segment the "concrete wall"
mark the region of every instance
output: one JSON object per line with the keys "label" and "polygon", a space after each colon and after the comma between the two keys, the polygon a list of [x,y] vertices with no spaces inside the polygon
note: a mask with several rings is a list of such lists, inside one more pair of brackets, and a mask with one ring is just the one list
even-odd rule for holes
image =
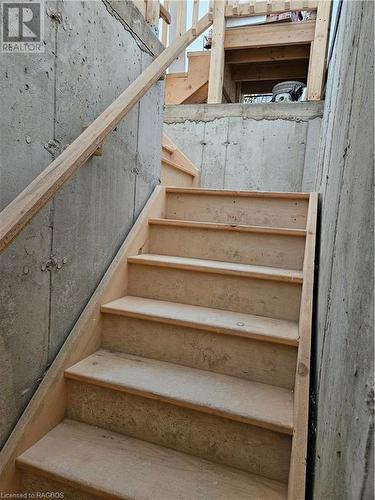
{"label": "concrete wall", "polygon": [[[61,346],[159,179],[163,102],[163,84],[159,81],[108,138],[103,147],[103,156],[90,159],[0,257],[0,445],[4,442],[46,370]],[[45,53],[40,55],[0,54],[0,91],[2,98],[0,121],[0,210],[4,207],[39,173],[136,78],[160,50],[160,44],[130,2],[47,2],[45,6]],[[49,269],[45,266],[52,256],[56,263]]]}
{"label": "concrete wall", "polygon": [[317,290],[317,310],[315,338],[315,387],[317,402],[315,423],[316,428],[315,471],[313,495],[314,499],[347,500],[373,499],[373,423],[374,409],[373,372],[374,350],[373,323],[373,177],[374,105],[373,2],[344,1],[333,55],[330,63],[316,186],[321,195],[321,230],[319,256],[319,278]]}
{"label": "concrete wall", "polygon": [[324,104],[320,103],[304,103],[199,105],[167,106],[164,117],[164,130],[201,170],[201,183],[203,187],[250,190],[313,191],[316,170],[321,119]]}

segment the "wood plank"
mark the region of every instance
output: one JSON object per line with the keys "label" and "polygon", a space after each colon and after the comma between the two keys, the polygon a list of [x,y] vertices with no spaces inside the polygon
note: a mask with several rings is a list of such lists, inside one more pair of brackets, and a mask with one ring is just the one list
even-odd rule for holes
{"label": "wood plank", "polygon": [[172,186],[189,187],[193,185],[194,181],[194,176],[187,173],[180,169],[177,169],[171,166],[166,163],[162,162],[161,168],[160,181],[161,185],[166,186]]}
{"label": "wood plank", "polygon": [[183,100],[182,104],[202,104],[207,102],[208,94],[208,81],[202,85],[186,98]]}
{"label": "wood plank", "polygon": [[310,193],[298,192],[282,192],[260,191],[252,191],[226,190],[199,188],[179,188],[169,187],[165,189],[167,193],[175,193],[188,194],[220,196],[233,196],[255,198],[267,198],[288,199],[305,200],[309,200]]}
{"label": "wood plank", "polygon": [[203,307],[129,296],[126,296],[103,305],[100,310],[105,313],[177,325],[202,330],[260,340],[294,346],[298,346],[298,326],[295,322],[215,309]]}
{"label": "wood plank", "polygon": [[224,262],[202,259],[197,259],[184,257],[149,254],[142,254],[140,255],[128,257],[128,263],[160,267],[169,267],[177,269],[191,270],[210,273],[231,275],[235,276],[248,277],[265,280],[278,281],[301,284],[303,280],[302,272],[295,270],[289,270],[264,266],[255,266],[248,264],[241,264],[228,262]]}
{"label": "wood plank", "polygon": [[92,155],[105,138],[118,124],[122,119],[158,80],[179,54],[198,36],[205,31],[212,23],[210,15],[206,14],[198,23],[196,36],[193,35],[191,29],[175,40],[173,44],[162,52],[147,68],[74,142],[67,147],[59,157],[55,160],[24,189],[0,214],[0,252],[4,250],[26,225],[53,196],[61,187]]}
{"label": "wood plank", "polygon": [[39,386],[37,390],[0,453],[0,491],[9,492],[19,491],[20,485],[20,479],[15,467],[15,458],[31,446],[64,418],[66,407],[66,387],[64,381],[64,369],[96,350],[100,344],[101,328],[101,317],[100,308],[101,304],[122,296],[127,293],[126,287],[128,267],[127,262],[127,256],[138,252],[141,247],[147,251],[149,232],[148,219],[153,216],[162,217],[165,211],[165,188],[157,187],[144,208],[96,290]]}
{"label": "wood plank", "polygon": [[293,437],[289,479],[288,490],[288,500],[297,500],[305,498],[308,429],[309,407],[310,364],[313,305],[313,297],[315,266],[315,255],[318,201],[319,193],[311,193],[310,197],[307,224],[307,235],[303,270],[304,282],[302,289],[299,325],[300,344],[298,349],[294,396],[295,400],[294,413],[295,428]]}
{"label": "wood plank", "polygon": [[[57,480],[63,484],[70,484],[82,491],[108,498],[149,498],[151,491],[153,500],[161,500],[172,499],[189,500],[201,498],[220,500],[227,500],[234,497],[238,500],[247,500],[251,498],[260,498],[270,500],[286,500],[286,485],[269,479],[232,468],[215,464],[199,458],[109,431],[70,420],[65,421],[55,428],[31,449],[18,459],[18,466],[24,470]],[[87,457],[90,457],[90,467],[87,467]]]}
{"label": "wood plank", "polygon": [[257,1],[240,2],[236,9],[231,5],[227,5],[225,11],[225,17],[229,18],[234,17],[245,17],[249,16],[274,14],[299,10],[313,11],[317,10],[318,2],[317,0],[300,0],[278,1],[273,1],[269,2],[256,0]]}
{"label": "wood plank", "polygon": [[196,33],[198,17],[199,17],[199,0],[193,0],[192,17],[192,31],[194,35]]}
{"label": "wood plank", "polygon": [[310,49],[309,45],[292,45],[288,46],[283,46],[267,47],[243,49],[227,51],[225,55],[225,59],[228,64],[243,64],[260,62],[279,61],[287,61],[305,59],[309,59]]}
{"label": "wood plank", "polygon": [[208,194],[196,193],[192,190],[172,188],[167,187],[167,206],[166,219],[180,219],[192,221],[248,225],[305,229],[308,204],[308,198],[280,198],[276,196],[239,196],[235,193],[231,195]]}
{"label": "wood plank", "polygon": [[229,376],[122,353],[100,350],[65,371],[66,378],[95,384],[115,390],[122,391],[148,398],[154,399],[233,420],[288,434],[293,433],[293,393],[286,389],[241,379]]}
{"label": "wood plank", "polygon": [[224,17],[225,3],[221,0],[214,0],[214,11],[212,39],[211,56],[209,75],[208,94],[207,103],[222,103],[224,70],[224,54],[225,16]]}
{"label": "wood plank", "polygon": [[171,155],[175,152],[176,148],[172,146],[170,146],[170,145],[163,142],[162,147],[162,149],[166,151],[169,155]]}
{"label": "wood plank", "polygon": [[177,168],[174,166],[178,165],[177,169],[178,168],[186,173],[193,176],[193,180],[191,186],[196,188],[199,184],[199,170],[194,164],[182,150],[176,146],[176,145],[164,132],[163,137],[163,145],[169,148],[170,151],[173,150],[168,159],[164,154],[163,156],[163,160],[168,160],[174,163],[173,164],[172,167]]}
{"label": "wood plank", "polygon": [[163,19],[164,23],[169,25],[171,22],[171,16],[168,10],[168,0],[165,0],[165,4],[164,6],[161,2],[160,5],[160,18]]}
{"label": "wood plank", "polygon": [[249,276],[226,273],[210,272],[198,269],[183,269],[179,267],[166,266],[144,265],[139,260],[137,264],[129,264],[128,287],[128,294],[135,296],[158,300],[182,303],[237,312],[293,321],[298,321],[300,308],[301,292],[301,284],[295,282],[253,278]]}
{"label": "wood plank", "polygon": [[275,233],[264,231],[248,231],[246,226],[239,230],[233,229],[224,224],[222,227],[213,223],[211,227],[191,224],[150,224],[150,253],[220,261],[301,271],[303,267],[303,259],[305,243],[305,237],[291,235],[286,232]]}
{"label": "wood plank", "polygon": [[196,170],[191,170],[190,168],[183,165],[179,163],[174,162],[164,157],[163,159],[162,157],[162,166],[165,165],[188,174],[194,178],[197,174]]}
{"label": "wood plank", "polygon": [[297,61],[286,61],[270,62],[246,64],[232,65],[232,79],[237,82],[251,81],[296,80],[307,78],[308,68],[308,60],[299,60]]}
{"label": "wood plank", "polygon": [[307,94],[308,100],[320,100],[322,97],[326,67],[326,56],[327,52],[329,27],[332,3],[331,0],[320,0],[317,13],[316,26],[314,39],[311,50],[309,74],[307,86]]}
{"label": "wood plank", "polygon": [[[225,374],[247,380],[268,384],[293,390],[294,386],[297,354],[297,347],[283,343],[279,343],[233,334],[224,333],[166,322],[162,320],[155,321],[150,318],[139,318],[115,314],[103,314],[103,335],[102,348],[113,351],[117,351],[204,370]],[[286,483],[289,471],[291,444],[290,439],[287,470],[284,477]],[[248,453],[244,448],[240,453]]]}
{"label": "wood plank", "polygon": [[235,103],[236,101],[236,82],[233,80],[231,72],[231,66],[229,66],[226,62],[224,65],[223,88],[223,95],[227,103]]}
{"label": "wood plank", "polygon": [[236,224],[215,223],[209,222],[190,221],[174,219],[168,219],[160,218],[158,219],[153,218],[149,219],[149,225],[155,225],[185,227],[197,228],[228,231],[234,231],[254,233],[267,234],[282,235],[302,237],[306,237],[306,231],[302,229],[285,228],[267,227]]}
{"label": "wood plank", "polygon": [[[161,40],[165,48],[168,44],[168,24],[170,24],[171,23],[164,22],[162,26],[162,35]],[[164,0],[164,6],[163,4],[164,9],[168,11],[169,5],[169,0]]]}
{"label": "wood plank", "polygon": [[304,22],[300,22],[271,25],[263,25],[226,29],[224,45],[225,50],[230,50],[257,47],[265,47],[289,45],[304,44],[308,44],[313,41],[315,32],[315,21],[308,21]]}

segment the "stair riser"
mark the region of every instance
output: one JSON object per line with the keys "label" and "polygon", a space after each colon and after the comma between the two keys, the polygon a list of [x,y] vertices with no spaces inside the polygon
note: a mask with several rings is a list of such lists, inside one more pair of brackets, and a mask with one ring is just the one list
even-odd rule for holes
{"label": "stair riser", "polygon": [[290,389],[294,388],[294,383],[297,351],[295,347],[250,339],[180,326],[145,320],[105,314],[103,318],[103,347],[109,349],[149,358],[220,373]]}
{"label": "stair riser", "polygon": [[256,473],[272,479],[287,483],[291,446],[291,436],[250,425],[162,402],[78,381],[68,380],[68,403],[67,414],[70,418],[184,452],[222,464],[233,466],[240,469]]}
{"label": "stair riser", "polygon": [[229,230],[220,230],[200,228],[154,225],[150,226],[150,253],[165,255],[171,255],[183,257],[189,257],[264,266],[278,267],[288,269],[302,270],[305,241],[305,237],[255,233]]}
{"label": "stair riser", "polygon": [[206,222],[215,222],[236,224],[305,229],[306,223],[308,200],[254,197],[219,195],[207,195],[171,193],[167,193],[167,207],[166,218]]}
{"label": "stair riser", "polygon": [[[64,494],[64,496],[56,497],[55,498],[63,498],[67,500],[99,500],[103,498],[103,496],[98,496],[88,492],[80,491],[74,487],[64,484],[64,480],[60,481],[56,481],[53,479],[41,476],[35,471],[22,471],[22,492],[37,494],[54,492],[55,493]],[[45,498],[54,498],[46,496]],[[40,495],[39,498],[42,498]]]}
{"label": "stair riser", "polygon": [[135,264],[129,264],[128,294],[141,297],[215,308],[287,320],[297,321],[299,316],[301,285],[299,284],[221,274]]}

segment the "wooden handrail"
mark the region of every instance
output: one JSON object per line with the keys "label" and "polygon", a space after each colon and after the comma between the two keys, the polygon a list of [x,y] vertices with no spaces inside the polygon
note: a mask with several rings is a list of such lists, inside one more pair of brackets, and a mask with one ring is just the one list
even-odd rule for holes
{"label": "wooden handrail", "polygon": [[39,211],[55,194],[62,186],[93,154],[106,137],[118,124],[122,119],[158,80],[178,55],[189,46],[194,39],[205,31],[212,23],[212,16],[207,14],[198,21],[195,36],[191,28],[180,36],[154,60],[151,64],[110,106],[106,108],[92,124],[65,149],[63,153],[38,175],[0,214],[0,253],[5,249]]}

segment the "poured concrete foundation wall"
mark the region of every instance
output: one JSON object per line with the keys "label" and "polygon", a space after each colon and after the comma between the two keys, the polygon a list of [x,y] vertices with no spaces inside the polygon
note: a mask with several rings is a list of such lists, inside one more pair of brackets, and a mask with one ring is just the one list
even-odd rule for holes
{"label": "poured concrete foundation wall", "polygon": [[201,171],[201,186],[209,188],[214,188],[286,191],[310,191],[314,188],[323,102],[314,103],[240,104],[167,106],[164,117],[164,130],[191,159]]}
{"label": "poured concrete foundation wall", "polygon": [[374,348],[373,325],[373,179],[374,103],[373,2],[344,1],[333,56],[330,63],[316,187],[320,191],[321,209],[321,231],[319,255],[319,275],[317,292],[315,340],[316,374],[313,388],[316,392],[317,406],[313,424],[316,429],[315,469],[313,498],[317,500],[369,500],[374,498],[373,427],[374,408],[373,373]]}
{"label": "poured concrete foundation wall", "polygon": [[[163,84],[158,82],[107,139],[103,146],[103,156],[90,159],[0,257],[0,446],[5,441],[44,373],[61,346],[159,179],[162,128]],[[161,46],[131,2],[47,2],[45,6],[45,53],[38,55],[16,54],[1,54],[0,89],[2,99],[0,121],[0,210],[4,207],[70,143],[150,64]]]}

